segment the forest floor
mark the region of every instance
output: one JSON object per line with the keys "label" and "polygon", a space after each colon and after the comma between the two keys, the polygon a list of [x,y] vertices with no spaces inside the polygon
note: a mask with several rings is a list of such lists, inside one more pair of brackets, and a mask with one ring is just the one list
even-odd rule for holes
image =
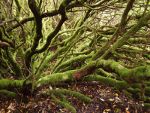
{"label": "forest floor", "polygon": [[[77,112],[78,113],[150,113],[150,110],[145,111],[147,110],[142,109],[142,102],[135,100],[128,96],[127,96],[122,92],[117,91],[111,88],[94,82],[92,83],[87,83],[83,82],[85,83],[78,83],[70,85],[67,85],[67,89],[69,89],[80,92],[92,98],[93,101],[92,102],[88,104],[84,103],[78,99],[76,99],[73,97],[68,97],[68,99],[72,105],[76,108]],[[65,108],[61,107],[61,106],[56,104],[48,97],[40,97],[38,93],[33,97],[29,97],[27,102],[26,103],[22,101],[19,102],[13,99],[12,100],[0,99],[0,113],[71,113]]]}

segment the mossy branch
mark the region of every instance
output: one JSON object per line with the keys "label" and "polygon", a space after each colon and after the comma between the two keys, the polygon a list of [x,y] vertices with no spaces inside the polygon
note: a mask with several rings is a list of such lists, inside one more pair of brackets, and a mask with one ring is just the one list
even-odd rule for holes
{"label": "mossy branch", "polygon": [[150,12],[149,12],[142,17],[141,18],[138,22],[137,24],[136,24],[129,30],[119,39],[113,44],[113,46],[108,49],[100,58],[102,58],[106,59],[110,56],[111,52],[115,51],[116,49],[124,45],[130,37],[131,36],[135,34],[136,32],[140,30],[140,28],[146,25],[150,19]]}
{"label": "mossy branch", "polygon": [[[145,26],[148,22],[150,18],[150,12],[147,13],[142,17],[141,18],[137,23],[138,24],[136,24],[130,29],[119,39],[114,43],[112,47],[111,48],[110,45],[111,44],[113,43],[110,41],[114,41],[113,40],[109,41],[104,47],[99,50],[98,51],[95,55],[94,54],[92,59],[94,60],[99,58],[100,57],[102,59],[108,59],[106,58],[110,57],[111,53],[112,52],[116,50],[118,48],[125,44],[130,37],[131,36],[133,36],[136,32],[140,30],[141,27]],[[108,50],[108,47],[110,47],[110,48]]]}
{"label": "mossy branch", "polygon": [[57,94],[55,95],[62,94],[72,96],[77,98],[84,102],[88,103],[92,101],[92,99],[78,92],[65,89],[57,89],[55,90],[48,90],[47,93],[50,94],[55,94],[53,95]]}
{"label": "mossy branch", "polygon": [[146,65],[145,66],[141,66],[131,69],[126,68],[119,63],[112,60],[99,60],[97,64],[97,65],[102,67],[108,70],[114,71],[116,73],[120,76],[120,79],[122,79],[130,83],[135,82],[142,82],[144,80],[149,80],[150,78],[150,66]]}
{"label": "mossy branch", "polygon": [[3,97],[11,98],[15,98],[17,96],[16,93],[6,90],[0,90],[0,95]]}
{"label": "mossy branch", "polygon": [[24,80],[16,80],[4,79],[0,79],[0,89],[8,89],[17,88],[21,88],[23,86]]}
{"label": "mossy branch", "polygon": [[68,71],[61,73],[55,73],[51,75],[43,77],[40,78],[37,82],[37,84],[46,84],[48,83],[53,84],[65,81],[72,80],[76,80],[80,79],[85,76],[92,74],[94,71],[95,73],[96,68],[100,68],[100,67],[105,69],[108,70],[112,71],[119,75],[118,78],[121,80],[123,80],[129,83],[135,83],[133,82],[141,83],[145,80],[149,80],[150,78],[150,67],[148,66],[140,66],[136,68],[130,69],[126,68],[118,63],[112,60],[100,60],[98,61],[94,61],[88,64],[80,69]]}
{"label": "mossy branch", "polygon": [[71,105],[67,102],[62,101],[58,99],[53,95],[52,94],[52,98],[54,101],[55,102],[58,104],[59,104],[65,108],[66,108],[72,112],[72,113],[76,113],[76,109]]}
{"label": "mossy branch", "polygon": [[105,52],[110,46],[110,45],[114,43],[122,32],[124,32],[125,25],[127,24],[127,17],[130,10],[132,9],[133,5],[133,4],[135,0],[129,0],[129,2],[128,2],[126,7],[121,18],[120,24],[112,36],[113,37],[109,40],[111,41],[109,41],[101,48],[97,51],[95,55],[93,55],[92,59],[94,60],[100,57],[101,57],[101,54],[102,56]]}
{"label": "mossy branch", "polygon": [[21,77],[23,77],[23,74],[21,68],[17,63],[13,57],[11,52],[10,52],[9,48],[6,48],[6,53],[8,61],[9,61],[13,68],[14,73],[15,71],[16,76]]}
{"label": "mossy branch", "polygon": [[130,86],[127,82],[119,80],[114,79],[112,78],[104,77],[100,75],[89,75],[91,76],[87,76],[82,79],[85,81],[98,81],[99,83],[113,87],[119,90],[129,88],[127,87],[131,87]]}
{"label": "mossy branch", "polygon": [[72,66],[70,65],[72,64],[79,61],[81,62],[85,60],[86,60],[86,59],[91,57],[91,55],[83,55],[75,57],[74,57],[64,62],[57,67],[54,72],[57,73],[55,72],[60,72],[58,71],[68,66]]}
{"label": "mossy branch", "polygon": [[40,10],[39,10],[37,5],[36,4],[35,0],[28,0],[28,3],[29,7],[33,14],[35,18],[36,28],[36,35],[35,35],[33,43],[31,49],[29,49],[26,53],[25,58],[26,56],[25,60],[26,66],[28,69],[30,68],[31,58],[35,53],[35,51],[38,46],[40,40],[42,36],[42,20]]}

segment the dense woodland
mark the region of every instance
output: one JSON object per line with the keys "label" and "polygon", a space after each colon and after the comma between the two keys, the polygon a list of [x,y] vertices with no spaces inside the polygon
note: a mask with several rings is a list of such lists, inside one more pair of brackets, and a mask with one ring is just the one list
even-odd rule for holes
{"label": "dense woodland", "polygon": [[34,98],[38,96],[41,98],[48,98],[57,105],[59,105],[71,112],[76,113],[80,108],[75,108],[74,106],[67,97],[69,96],[74,97],[88,104],[94,100],[85,94],[66,87],[71,84],[75,86],[75,84],[84,83],[88,84],[92,83],[94,88],[98,84],[105,86],[122,93],[125,95],[142,103],[140,109],[150,109],[150,0],[0,0],[0,100],[15,100],[19,103],[20,102],[26,103],[30,102],[30,98]]}

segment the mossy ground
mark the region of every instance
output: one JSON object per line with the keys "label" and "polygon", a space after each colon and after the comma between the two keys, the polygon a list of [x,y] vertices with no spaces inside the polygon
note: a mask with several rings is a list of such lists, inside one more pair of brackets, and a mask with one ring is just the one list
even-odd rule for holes
{"label": "mossy ground", "polygon": [[[88,104],[81,101],[80,100],[73,97],[67,97],[67,98],[72,105],[76,108],[77,112],[78,113],[149,113],[150,111],[150,110],[144,110],[142,107],[142,102],[138,101],[140,100],[135,100],[121,92],[106,86],[99,84],[95,82],[89,83],[85,82],[81,82],[79,83],[67,85],[67,83],[64,87],[72,90],[77,91],[88,96],[93,100],[92,102]],[[50,97],[44,97],[40,95],[40,91],[34,96],[28,97],[28,102],[23,102],[23,100],[21,100],[17,102],[17,100],[0,99],[0,113],[46,113],[70,113],[67,109],[60,106],[53,102]],[[47,86],[43,87],[45,88],[41,87],[42,91],[44,91],[44,89],[47,89]]]}

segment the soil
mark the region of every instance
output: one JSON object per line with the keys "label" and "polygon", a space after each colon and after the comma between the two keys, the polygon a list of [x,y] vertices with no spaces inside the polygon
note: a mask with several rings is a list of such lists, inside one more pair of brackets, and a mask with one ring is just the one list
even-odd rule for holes
{"label": "soil", "polygon": [[[65,86],[66,89],[70,89],[76,91],[77,91],[88,96],[92,99],[92,102],[88,104],[81,101],[80,100],[73,97],[67,97],[67,98],[72,105],[76,108],[77,112],[78,113],[150,113],[150,110],[146,110],[142,107],[143,103],[138,100],[136,100],[128,96],[122,91],[117,91],[114,89],[110,87],[105,86],[97,83],[87,83],[83,82],[85,83],[78,83],[70,85]],[[39,96],[39,91],[36,95],[32,96],[29,97],[24,100],[16,99],[4,99],[0,98],[0,113],[71,113],[67,109],[53,102],[50,97],[45,97]],[[46,88],[42,88],[43,91]]]}

